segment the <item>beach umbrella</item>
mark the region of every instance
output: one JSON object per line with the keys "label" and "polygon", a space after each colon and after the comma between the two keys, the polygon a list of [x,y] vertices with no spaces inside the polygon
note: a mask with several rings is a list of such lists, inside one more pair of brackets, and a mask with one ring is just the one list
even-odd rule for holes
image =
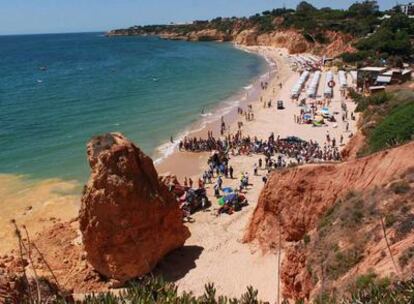
{"label": "beach umbrella", "polygon": [[223,193],[228,194],[233,193],[234,192],[233,188],[229,187],[224,188],[222,189]]}
{"label": "beach umbrella", "polygon": [[324,118],[322,116],[318,115],[316,116],[315,116],[314,120],[318,122],[323,122]]}
{"label": "beach umbrella", "polygon": [[224,197],[220,197],[222,198],[218,199],[218,203],[220,206],[224,206],[225,202]]}
{"label": "beach umbrella", "polygon": [[237,194],[233,193],[231,194],[229,194],[223,197],[225,202],[229,202],[234,200],[237,199]]}
{"label": "beach umbrella", "polygon": [[313,117],[309,114],[304,114],[304,119],[307,120],[311,120],[312,118]]}

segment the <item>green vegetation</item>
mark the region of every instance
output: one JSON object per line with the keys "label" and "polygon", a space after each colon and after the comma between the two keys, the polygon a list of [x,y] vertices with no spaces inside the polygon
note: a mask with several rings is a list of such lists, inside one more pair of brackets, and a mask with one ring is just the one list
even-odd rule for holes
{"label": "green vegetation", "polygon": [[376,152],[381,150],[405,143],[413,139],[414,133],[414,92],[407,90],[403,90],[392,93],[380,93],[369,96],[363,96],[351,90],[350,96],[357,103],[356,112],[362,112],[362,122],[361,127],[363,134],[367,137],[366,144],[359,153],[361,156]]}
{"label": "green vegetation", "polygon": [[344,53],[341,58],[347,63],[356,63],[371,62],[381,59],[385,59],[392,63],[399,62],[403,59],[410,59],[413,50],[410,40],[410,36],[414,35],[414,19],[410,19],[396,9],[386,12],[392,18],[384,18],[385,12],[381,12],[376,1],[365,1],[353,3],[348,9],[334,9],[327,7],[318,9],[308,2],[303,1],[297,5],[296,9],[279,8],[258,13],[247,18],[230,18],[218,17],[208,21],[196,21],[191,24],[175,25],[136,26],[127,30],[132,32],[156,34],[167,32],[184,35],[190,32],[208,29],[215,29],[226,35],[228,39],[246,29],[254,29],[260,34],[274,31],[280,29],[287,29],[294,28],[301,32],[306,40],[312,43],[317,43],[325,44],[330,42],[327,35],[328,30],[348,34],[355,39],[356,53]]}
{"label": "green vegetation", "polygon": [[401,64],[395,64],[402,61],[402,59],[411,60],[411,55],[413,51],[412,44],[410,40],[410,36],[414,35],[414,20],[409,18],[405,15],[400,13],[394,13],[390,19],[386,19],[377,25],[380,27],[374,29],[356,43],[355,47],[359,50],[355,53],[345,53],[341,56],[345,63],[360,63],[368,60],[371,63],[378,59],[388,60],[392,64],[395,66],[399,66]]}
{"label": "green vegetation", "polygon": [[[216,290],[212,284],[206,285],[204,295],[195,298],[192,294],[186,293],[179,295],[174,284],[165,282],[160,279],[149,279],[129,287],[117,294],[110,292],[85,296],[85,300],[76,302],[80,304],[124,304],[128,303],[157,304],[171,303],[178,304],[254,304],[265,303],[257,300],[258,292],[250,288],[238,299],[232,299],[225,297],[216,295]],[[334,294],[325,293],[309,303],[322,304],[352,304],[356,303],[379,304],[406,304],[413,303],[414,299],[414,279],[398,282],[392,284],[386,279],[379,279],[374,275],[369,274],[357,278],[356,283],[350,287],[349,296],[339,297]],[[66,304],[74,302],[61,299],[53,300],[50,298],[41,302],[31,302],[40,304],[45,303]],[[304,303],[303,299],[295,302],[298,303]],[[286,300],[281,303],[288,303]]]}
{"label": "green vegetation", "polygon": [[327,297],[323,303],[342,304],[354,304],[358,303],[375,304],[404,304],[413,303],[414,299],[414,279],[400,282],[390,283],[388,279],[378,279],[374,276],[368,274],[367,276],[358,278],[357,281],[356,286],[352,287],[350,291],[350,296],[347,296],[339,300],[336,299],[335,295]]}
{"label": "green vegetation", "polygon": [[371,152],[378,151],[384,148],[390,147],[404,143],[412,139],[414,132],[414,102],[408,104],[402,105],[393,110],[373,131],[369,139],[369,148]]}
{"label": "green vegetation", "polygon": [[392,184],[391,187],[394,192],[394,193],[399,194],[404,194],[408,192],[411,188],[408,182],[406,181],[399,181]]}

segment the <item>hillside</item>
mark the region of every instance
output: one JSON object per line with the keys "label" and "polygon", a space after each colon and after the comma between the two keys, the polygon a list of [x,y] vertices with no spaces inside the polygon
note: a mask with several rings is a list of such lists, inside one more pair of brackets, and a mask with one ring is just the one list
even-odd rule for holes
{"label": "hillside", "polygon": [[354,95],[358,111],[362,112],[359,123],[361,132],[352,140],[344,151],[347,161],[337,164],[308,165],[273,173],[262,192],[257,206],[245,235],[245,241],[258,244],[264,252],[277,250],[281,239],[284,254],[281,277],[284,297],[298,299],[313,299],[318,303],[326,303],[334,298],[339,299],[352,291],[374,286],[381,289],[396,280],[410,278],[414,270],[414,178],[413,105],[413,95],[411,91],[399,90],[367,97]]}
{"label": "hillside", "polygon": [[295,10],[283,8],[270,10],[248,17],[239,18],[235,17],[228,18],[218,17],[211,20],[200,20],[185,24],[135,26],[128,28],[109,31],[106,36],[158,36],[164,39],[194,41],[227,41],[247,46],[255,45],[279,47],[288,49],[290,53],[300,53],[307,52],[335,57],[341,56],[346,63],[357,63],[362,62],[373,63],[379,59],[389,60],[389,64],[395,64],[403,60],[411,60],[412,48],[412,42],[410,38],[414,33],[414,21],[396,10],[381,12],[376,1],[355,2],[347,9],[343,10],[327,8],[319,9],[306,2],[301,2]]}

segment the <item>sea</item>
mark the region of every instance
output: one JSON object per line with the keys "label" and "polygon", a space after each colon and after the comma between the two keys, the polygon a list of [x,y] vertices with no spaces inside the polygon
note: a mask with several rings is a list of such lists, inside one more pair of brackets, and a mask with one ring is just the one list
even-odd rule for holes
{"label": "sea", "polygon": [[0,173],[3,177],[3,188],[5,176],[18,176],[30,180],[54,179],[73,180],[84,183],[90,174],[86,156],[86,144],[91,137],[107,132],[121,132],[134,142],[146,153],[159,163],[168,151],[161,150],[171,137],[177,138],[187,132],[198,121],[220,115],[221,105],[236,106],[241,91],[250,89],[253,81],[265,73],[268,66],[262,57],[242,51],[227,43],[170,41],[152,37],[107,37],[102,33],[83,33],[79,34],[63,34],[0,36]]}

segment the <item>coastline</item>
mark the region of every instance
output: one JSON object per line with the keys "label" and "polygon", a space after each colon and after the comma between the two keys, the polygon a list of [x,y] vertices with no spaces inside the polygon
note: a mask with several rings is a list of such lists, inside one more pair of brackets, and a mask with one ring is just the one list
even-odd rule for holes
{"label": "coastline", "polygon": [[[180,291],[192,292],[197,295],[203,293],[205,283],[214,282],[218,292],[231,297],[238,296],[245,291],[247,285],[259,289],[259,298],[273,303],[277,298],[276,291],[278,267],[277,257],[274,253],[264,255],[255,244],[243,244],[243,237],[263,186],[262,178],[267,172],[260,169],[258,175],[252,175],[253,167],[261,155],[240,155],[231,157],[230,163],[235,169],[235,179],[224,179],[224,186],[238,187],[238,178],[240,172],[248,172],[250,185],[245,195],[250,204],[239,212],[230,215],[224,214],[219,217],[215,216],[217,205],[212,185],[206,185],[207,194],[212,202],[210,210],[193,214],[195,222],[186,224],[190,228],[191,234],[184,247],[171,253],[161,261],[154,271],[155,274],[163,274],[165,279],[176,283]],[[223,114],[229,133],[235,133],[238,120],[243,120],[243,135],[265,139],[273,132],[281,137],[297,136],[307,140],[316,140],[323,146],[327,130],[337,138],[343,131],[344,123],[318,128],[295,123],[293,117],[294,113],[298,113],[298,105],[290,99],[290,90],[299,75],[291,70],[287,50],[269,47],[258,46],[254,47],[243,47],[244,51],[253,52],[265,57],[271,71],[267,78],[256,78],[245,99],[241,98],[238,104],[229,105],[228,112]],[[26,224],[33,234],[45,227],[38,221],[45,213],[50,217],[43,224],[50,225],[57,222],[64,222],[76,217],[79,206],[79,197],[68,196],[67,201],[53,197],[47,197],[43,200],[35,199],[26,202],[26,196],[21,196],[19,208],[19,224]],[[160,175],[174,174],[182,181],[183,176],[190,177],[195,181],[203,174],[210,153],[179,152],[177,148],[155,167]],[[215,137],[219,137],[220,113],[216,113],[226,105],[223,100],[213,112],[216,116],[211,115],[211,121],[202,119],[192,126],[188,136],[206,137],[208,129],[212,131]],[[237,114],[237,107],[245,108],[251,103],[255,119],[247,122]],[[53,185],[46,184],[44,188],[39,189],[40,196],[46,189],[58,194],[60,190]],[[275,100],[284,100],[286,110],[280,111],[275,108]],[[340,108],[337,90],[333,103],[333,111]],[[273,104],[271,108],[263,107],[260,97],[265,101],[272,100]],[[182,269],[189,268],[180,265],[190,262],[194,264],[188,272],[182,273]],[[262,90],[259,86],[261,81],[269,82],[268,89]],[[356,120],[350,126],[352,133],[356,128]],[[27,209],[31,201],[33,203],[33,209]],[[242,88],[240,96],[244,98]],[[55,213],[50,215],[45,210]],[[283,83],[283,87],[279,87],[279,83]],[[322,85],[319,90],[323,90]]]}
{"label": "coastline", "polygon": [[[192,292],[197,295],[203,294],[205,283],[214,282],[218,292],[230,296],[237,296],[245,291],[246,286],[252,286],[259,290],[259,298],[266,301],[275,302],[278,296],[276,292],[278,281],[278,259],[276,254],[268,253],[264,255],[256,244],[244,244],[243,239],[245,231],[255,208],[264,184],[262,178],[268,172],[260,169],[257,176],[253,174],[253,165],[263,156],[251,155],[230,156],[230,164],[235,170],[236,179],[224,179],[224,187],[238,188],[238,175],[247,171],[251,185],[244,194],[249,202],[248,206],[231,215],[223,214],[218,217],[214,216],[217,205],[212,185],[207,185],[206,190],[212,205],[209,211],[194,214],[195,223],[188,223],[192,236],[187,240],[185,248],[171,253],[156,268],[155,273],[164,275],[166,279],[176,283],[180,292]],[[274,105],[270,108],[264,108],[259,98],[251,103],[255,117],[252,121],[244,122],[243,117],[237,117],[230,125],[230,133],[237,131],[237,118],[243,120],[242,135],[266,139],[272,132],[279,137],[297,136],[306,140],[316,141],[323,147],[328,132],[335,138],[345,134],[343,148],[357,128],[357,119],[350,121],[349,132],[345,133],[345,123],[340,121],[319,128],[304,124],[297,124],[294,120],[294,115],[299,113],[299,105],[290,99],[290,90],[298,79],[298,74],[291,69],[287,50],[268,47],[248,47],[248,51],[268,56],[277,65],[277,70],[268,81],[268,89],[261,92],[264,101],[271,99]],[[196,182],[207,166],[208,153],[177,152],[156,167],[160,175],[174,173],[182,181],[183,176],[191,177]],[[194,262],[194,267],[184,275],[179,274],[180,262],[187,260],[194,260],[193,253],[185,251],[187,247],[199,248],[200,252]],[[331,106],[331,110],[340,113],[342,97],[337,86]],[[284,100],[285,108],[282,112],[275,108],[275,100]],[[318,95],[323,95],[323,85],[319,85]],[[348,102],[349,110],[353,112],[355,105]],[[216,137],[219,126],[212,126]],[[281,256],[283,261],[284,252],[282,247]],[[202,131],[196,135],[203,137]],[[283,87],[279,88],[279,83],[283,83]],[[274,248],[280,244],[272,244]],[[234,277],[238,278],[236,283]]]}
{"label": "coastline", "polygon": [[[220,120],[222,116],[226,124],[231,127],[227,131],[232,132],[237,129],[237,118],[238,120],[237,107],[244,108],[249,104],[256,102],[260,98],[261,90],[260,85],[261,81],[265,81],[270,82],[277,73],[278,62],[266,54],[261,53],[253,47],[249,47],[233,44],[234,47],[242,51],[260,56],[266,61],[266,70],[252,80],[252,82],[230,97],[222,101],[218,104],[202,118],[177,135],[174,139],[174,143],[167,142],[156,148],[155,155],[159,154],[160,150],[164,150],[164,154],[154,159],[154,163],[159,174],[162,175],[174,175],[179,178],[200,176],[210,154],[205,152],[199,153],[186,152],[184,156],[178,149],[178,144],[185,136],[190,137],[205,138],[208,131],[212,131],[215,137],[220,137]],[[205,118],[212,117],[209,119]]]}

